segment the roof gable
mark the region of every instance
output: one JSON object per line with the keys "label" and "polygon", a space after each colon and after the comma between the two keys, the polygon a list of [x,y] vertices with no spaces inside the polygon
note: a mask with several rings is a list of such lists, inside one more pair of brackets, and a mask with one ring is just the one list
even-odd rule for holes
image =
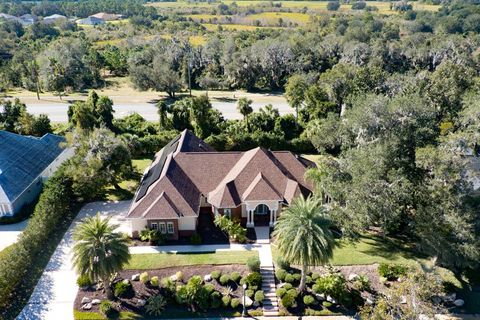
{"label": "roof gable", "polygon": [[245,191],[242,197],[244,201],[267,200],[275,200],[280,201],[284,199],[274,188],[267,178],[260,172]]}
{"label": "roof gable", "polygon": [[28,136],[24,136],[4,131],[0,131],[0,185],[9,199],[13,202],[63,151],[59,143],[64,142],[64,138],[51,134],[47,134],[40,138]]}

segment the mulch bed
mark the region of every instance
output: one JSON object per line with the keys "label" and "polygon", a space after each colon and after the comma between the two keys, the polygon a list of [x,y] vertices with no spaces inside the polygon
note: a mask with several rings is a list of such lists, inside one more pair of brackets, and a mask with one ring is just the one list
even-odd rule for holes
{"label": "mulch bed", "polygon": [[[235,271],[240,273],[243,276],[249,273],[245,265],[199,265],[197,266],[171,267],[153,270],[126,270],[119,273],[117,280],[131,279],[132,275],[141,273],[147,271],[150,278],[157,275],[160,280],[167,277],[174,275],[180,270],[183,274],[183,282],[186,283],[192,276],[197,275],[203,277],[215,270],[221,271],[224,274],[229,274]],[[149,296],[160,293],[161,289],[149,287],[139,281],[131,281],[134,291],[133,295],[116,300],[120,305],[120,311],[129,311],[137,313],[142,313],[143,309],[136,306],[137,299],[142,299],[147,300]],[[74,304],[75,310],[83,311],[81,302],[84,297],[92,299],[106,300],[106,296],[102,290],[94,290],[93,288],[84,291],[79,289]],[[237,287],[233,282],[228,285],[233,289],[233,296],[241,299],[243,289]],[[213,280],[208,283],[215,285],[216,290],[222,292],[224,288],[217,281]],[[90,312],[99,312],[99,305],[93,305]],[[184,310],[187,306],[176,306]],[[174,307],[170,303],[168,308]]]}

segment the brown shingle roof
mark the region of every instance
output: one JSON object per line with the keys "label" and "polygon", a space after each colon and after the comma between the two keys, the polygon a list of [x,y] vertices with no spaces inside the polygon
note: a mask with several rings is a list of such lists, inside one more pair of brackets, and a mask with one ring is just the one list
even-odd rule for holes
{"label": "brown shingle roof", "polygon": [[165,218],[171,218],[181,216],[194,216],[198,214],[201,194],[206,196],[208,202],[217,207],[224,208],[238,207],[243,201],[264,200],[274,200],[291,202],[293,198],[302,194],[307,196],[312,188],[305,180],[303,176],[306,170],[312,163],[289,152],[274,152],[261,148],[257,148],[244,152],[217,152],[203,141],[195,136],[186,130],[158,153],[146,175],[151,177],[143,178],[137,196],[141,190],[145,191],[145,196],[141,197],[136,196],[129,213],[129,217],[134,218],[144,217]]}

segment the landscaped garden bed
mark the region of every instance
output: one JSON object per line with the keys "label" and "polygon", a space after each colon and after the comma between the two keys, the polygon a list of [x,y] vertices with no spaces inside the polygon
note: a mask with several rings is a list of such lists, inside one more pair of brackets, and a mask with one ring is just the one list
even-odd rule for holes
{"label": "landscaped garden bed", "polygon": [[[116,297],[115,301],[108,302],[103,288],[92,285],[80,289],[75,300],[74,306],[76,319],[102,319],[101,314],[105,314],[106,306],[114,307],[114,311],[110,313],[110,317],[130,318],[134,317],[177,318],[191,318],[205,316],[237,316],[241,314],[243,297],[243,283],[248,287],[246,291],[248,312],[253,315],[262,315],[261,303],[264,297],[261,291],[261,275],[257,272],[251,271],[245,265],[233,264],[231,265],[198,265],[147,270],[126,270],[118,273],[113,286]],[[159,310],[158,314],[151,310]]]}

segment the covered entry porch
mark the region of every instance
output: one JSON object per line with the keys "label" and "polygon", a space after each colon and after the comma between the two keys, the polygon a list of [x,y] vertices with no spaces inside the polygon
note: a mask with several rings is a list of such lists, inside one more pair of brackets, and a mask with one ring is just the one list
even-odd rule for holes
{"label": "covered entry porch", "polygon": [[245,203],[245,210],[247,219],[246,226],[249,228],[257,226],[268,226],[273,227],[276,222],[278,217],[278,213],[281,208],[281,204],[277,201],[250,201]]}

